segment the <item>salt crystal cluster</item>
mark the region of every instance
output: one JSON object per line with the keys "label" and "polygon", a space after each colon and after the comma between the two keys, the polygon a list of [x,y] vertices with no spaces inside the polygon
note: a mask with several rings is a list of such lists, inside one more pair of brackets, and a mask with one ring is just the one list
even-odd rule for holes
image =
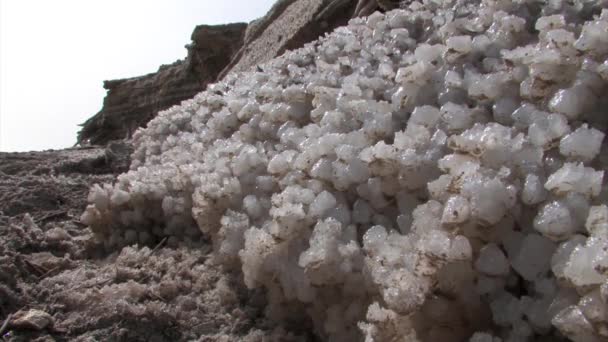
{"label": "salt crystal cluster", "polygon": [[263,65],[262,71],[233,74],[181,105],[162,112],[134,137],[135,150],[130,171],[118,177],[116,184],[93,187],[83,219],[111,249],[135,243],[152,245],[167,236],[169,245],[197,248],[205,237],[213,240],[216,260],[227,267],[240,270],[247,287],[267,289],[268,298],[267,316],[279,320],[310,318],[319,337],[333,341],[520,341],[569,339],[582,342],[608,340],[608,193],[604,175],[608,162],[605,134],[608,124],[608,14],[604,1],[425,0],[408,4],[407,8],[356,19],[317,41]]}

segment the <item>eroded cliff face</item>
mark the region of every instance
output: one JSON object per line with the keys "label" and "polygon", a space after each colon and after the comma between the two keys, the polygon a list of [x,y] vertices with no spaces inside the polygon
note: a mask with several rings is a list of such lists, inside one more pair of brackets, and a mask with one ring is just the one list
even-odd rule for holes
{"label": "eroded cliff face", "polygon": [[213,26],[203,25],[197,26],[192,34],[192,43],[187,46],[188,52],[187,57],[172,64],[161,66],[157,72],[143,76],[125,79],[105,81],[104,88],[108,90],[102,110],[86,121],[78,136],[78,143],[104,144],[112,140],[128,138],[136,128],[143,126],[160,111],[191,97],[205,89],[206,85],[215,80],[220,72],[230,62],[230,57],[241,47],[247,24],[241,23]]}
{"label": "eroded cliff face", "polygon": [[78,136],[78,144],[102,145],[114,140],[128,138],[139,127],[145,126],[157,113],[192,97],[199,92],[205,89],[207,85],[222,78],[227,74],[234,71],[245,71],[282,54],[287,50],[296,49],[347,22],[355,10],[358,0],[278,0],[265,16],[252,22],[248,25],[243,23],[213,26],[203,25],[196,27],[192,35],[192,44],[188,46],[188,54],[186,58],[169,65],[161,66],[157,72],[133,78],[105,81],[104,88],[108,90],[102,109],[83,124]]}

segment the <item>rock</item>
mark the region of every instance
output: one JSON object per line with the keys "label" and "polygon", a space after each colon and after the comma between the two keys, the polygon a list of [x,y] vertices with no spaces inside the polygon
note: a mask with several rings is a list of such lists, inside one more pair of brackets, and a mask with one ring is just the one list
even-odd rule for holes
{"label": "rock", "polygon": [[130,156],[133,151],[133,148],[129,141],[127,142],[120,140],[116,141],[113,141],[107,144],[104,155],[105,155],[105,162],[109,165],[111,170],[116,173],[124,172],[129,169],[130,163]]}
{"label": "rock", "polygon": [[241,46],[247,25],[243,23],[234,24],[210,26],[206,25],[197,26],[192,33],[192,44],[187,46],[188,52],[187,57],[172,64],[161,66],[157,72],[142,76],[133,78],[104,81],[104,88],[108,90],[102,110],[82,124],[82,129],[78,135],[78,144],[105,144],[110,141],[129,137],[138,127],[143,126],[160,111],[191,97],[205,89],[207,84],[214,81],[219,73],[228,63],[229,59]]}
{"label": "rock", "polygon": [[223,77],[230,72],[244,71],[256,66],[284,53],[285,51],[300,48],[306,43],[311,42],[327,32],[330,32],[339,26],[345,25],[352,16],[357,4],[357,0],[279,0],[265,16],[252,22],[248,27],[243,45],[227,67],[221,72],[219,78]]}
{"label": "rock", "polygon": [[67,233],[65,229],[59,227],[55,227],[45,232],[45,240],[51,242],[57,242],[69,240],[71,238],[69,234]]}
{"label": "rock", "polygon": [[25,312],[24,311],[20,311],[16,313],[10,325],[14,328],[18,328],[40,330],[44,329],[48,326],[53,324],[53,317],[44,311],[35,309],[32,309]]}

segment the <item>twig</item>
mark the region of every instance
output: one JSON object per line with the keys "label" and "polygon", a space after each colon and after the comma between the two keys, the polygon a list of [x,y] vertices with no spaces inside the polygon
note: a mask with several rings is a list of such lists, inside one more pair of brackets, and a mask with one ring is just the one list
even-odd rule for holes
{"label": "twig", "polygon": [[78,226],[85,227],[87,227],[87,225],[81,222],[79,218],[72,218],[74,219],[69,220],[73,223]]}
{"label": "twig", "polygon": [[98,282],[94,284],[86,286],[83,287],[85,288],[95,288],[99,290],[103,286],[107,284],[113,280],[111,279],[107,279],[100,282]]}
{"label": "twig", "polygon": [[56,211],[45,215],[35,220],[35,223],[40,223],[48,219],[53,218],[60,216],[65,215],[68,213],[66,210],[61,210],[63,211]]}
{"label": "twig", "polygon": [[40,278],[45,278],[51,274],[53,272],[59,269],[60,267],[61,266],[57,266],[53,268],[52,268],[42,275],[41,274]]}
{"label": "twig", "polygon": [[8,314],[8,315],[4,322],[0,328],[0,336],[2,336],[10,321],[12,317],[12,314]]}
{"label": "twig", "polygon": [[160,295],[153,292],[150,292],[149,295],[154,298],[161,301],[161,302],[165,302],[166,300],[161,296]]}
{"label": "twig", "polygon": [[25,264],[29,266],[35,273],[38,273],[35,276],[39,278],[48,271],[48,270],[44,268],[41,266],[35,264],[26,259],[24,259]]}
{"label": "twig", "polygon": [[164,237],[153,249],[149,255],[150,256],[156,252],[167,240],[169,238],[165,237]]}

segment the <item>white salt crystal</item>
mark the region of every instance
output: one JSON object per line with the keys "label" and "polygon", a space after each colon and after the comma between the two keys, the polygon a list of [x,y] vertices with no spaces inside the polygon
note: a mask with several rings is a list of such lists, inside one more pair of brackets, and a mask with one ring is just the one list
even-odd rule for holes
{"label": "white salt crystal", "polygon": [[543,181],[541,181],[540,177],[534,174],[528,174],[525,179],[524,185],[521,196],[522,202],[528,205],[534,205],[539,203],[543,201],[547,196],[547,192],[543,185]]}
{"label": "white salt crystal", "polygon": [[512,194],[499,179],[483,180],[472,179],[464,184],[462,192],[469,198],[472,216],[476,218],[480,224],[488,226],[498,223],[504,216],[511,205],[512,199]]}
{"label": "white salt crystal", "polygon": [[608,302],[608,282],[606,282],[600,286],[600,296],[603,302]]}
{"label": "white salt crystal", "polygon": [[553,240],[565,240],[570,238],[574,234],[575,234],[578,228],[574,221],[574,220],[567,205],[559,201],[553,201],[543,206],[534,220],[534,228],[545,236]]}
{"label": "white salt crystal", "polygon": [[597,67],[597,71],[598,73],[605,81],[608,80],[608,60],[605,60],[602,64]]}
{"label": "white salt crystal", "polygon": [[110,201],[114,206],[118,206],[122,205],[126,203],[130,200],[130,195],[128,192],[118,189],[111,194]]}
{"label": "white salt crystal", "polygon": [[281,174],[287,171],[289,167],[289,163],[292,159],[295,153],[292,151],[286,151],[279,154],[272,158],[268,164],[268,172],[275,174]]}
{"label": "white salt crystal", "polygon": [[569,88],[560,90],[550,99],[549,106],[550,110],[563,114],[570,120],[575,120],[582,114],[586,107],[585,102],[592,98],[593,94],[585,87],[577,87]]}
{"label": "white salt crystal", "polygon": [[400,28],[405,27],[408,22],[408,20],[407,16],[404,12],[400,11],[395,11],[388,15],[388,22],[390,27],[393,28]]}
{"label": "white salt crystal", "polygon": [[584,236],[576,234],[578,235],[573,235],[570,239],[561,243],[554,254],[551,259],[551,268],[556,277],[560,278],[564,278],[564,270],[572,252],[576,247],[580,245],[584,245],[586,239]]}
{"label": "white salt crystal", "polygon": [[429,79],[432,68],[430,63],[421,61],[407,67],[399,68],[396,74],[395,78],[395,82],[400,83],[409,83],[424,84]]}
{"label": "white salt crystal", "polygon": [[479,35],[478,35],[473,38],[472,43],[473,50],[479,53],[484,53],[482,52],[487,51],[488,46],[491,44],[491,40],[489,39],[487,35],[483,34]]}
{"label": "white salt crystal", "polygon": [[424,232],[432,230],[440,229],[441,225],[441,215],[443,211],[443,206],[439,202],[431,200],[427,202],[416,207],[416,208],[413,212],[413,230],[420,232]]}
{"label": "white salt crystal", "polygon": [[596,20],[594,21],[589,21],[584,24],[583,28],[578,40],[576,42],[575,47],[579,50],[591,52],[598,54],[605,54],[608,50],[606,47],[606,43],[608,43],[608,38],[606,38],[605,33],[608,28],[608,23],[604,20]]}
{"label": "white salt crystal", "polygon": [[446,259],[449,255],[450,245],[451,244],[450,239],[447,233],[439,230],[431,230],[426,232],[422,237],[419,242],[419,249],[423,252],[433,256],[433,257]]}
{"label": "white salt crystal", "polygon": [[469,218],[470,212],[470,207],[469,203],[467,199],[461,196],[451,196],[445,204],[441,220],[445,224],[449,224],[460,223],[465,222]]}
{"label": "white salt crystal", "polygon": [[89,203],[93,203],[98,210],[104,210],[108,208],[110,203],[110,199],[107,193],[99,184],[95,184],[91,189],[87,199]]}
{"label": "white salt crystal", "polygon": [[445,123],[448,130],[454,130],[454,131],[467,129],[473,124],[473,120],[471,112],[469,108],[450,102],[448,102],[441,107],[441,120]]}
{"label": "white salt crystal", "polygon": [[358,199],[353,206],[353,221],[356,223],[366,223],[370,222],[371,217],[373,210],[364,199]]}
{"label": "white salt crystal", "polygon": [[331,161],[326,158],[321,158],[314,164],[310,172],[313,177],[324,180],[331,180],[333,172],[332,165]]}
{"label": "white salt crystal", "polygon": [[608,206],[603,204],[604,205],[594,206],[590,207],[587,219],[586,218],[585,227],[587,232],[593,235],[600,236],[603,234],[608,233]]}
{"label": "white salt crystal", "polygon": [[416,107],[413,112],[408,122],[408,124],[422,125],[426,127],[430,128],[435,126],[440,117],[440,112],[438,108],[432,106],[424,105],[425,106]]}
{"label": "white salt crystal", "polygon": [[470,242],[465,236],[459,235],[451,240],[451,244],[450,249],[448,255],[448,259],[452,261],[455,260],[471,260],[472,256],[472,248]]}
{"label": "white salt crystal", "polygon": [[468,53],[472,50],[472,43],[471,36],[466,35],[464,36],[457,36],[451,37],[446,40],[446,44],[447,48],[463,54]]}
{"label": "white salt crystal", "polygon": [[263,209],[258,199],[255,195],[247,195],[243,200],[243,206],[249,215],[253,218],[257,218],[261,216],[263,212]]}
{"label": "white salt crystal", "polygon": [[512,97],[501,97],[494,102],[493,109],[493,116],[496,121],[501,124],[506,125],[511,125],[513,121],[511,116],[514,111],[519,107],[520,102]]}
{"label": "white salt crystal", "polygon": [[443,52],[445,48],[443,45],[438,44],[434,45],[424,44],[419,44],[416,48],[414,53],[417,60],[432,64],[436,63],[440,59]]}
{"label": "white salt crystal", "polygon": [[546,149],[552,146],[554,142],[570,131],[566,118],[560,114],[551,114],[546,116],[540,115],[533,119],[533,123],[528,127],[528,135],[531,142],[535,145]]}
{"label": "white salt crystal", "polygon": [[585,287],[591,285],[599,285],[606,281],[608,277],[602,270],[608,268],[608,244],[606,238],[593,237],[589,237],[584,245],[580,245],[574,248],[570,255],[570,258],[564,269],[564,276],[568,278],[572,283],[578,287]]}
{"label": "white salt crystal", "polygon": [[363,239],[363,244],[366,248],[373,249],[377,248],[383,244],[386,239],[388,235],[385,228],[377,225],[372,227],[364,234]]}
{"label": "white salt crystal", "polygon": [[551,257],[556,247],[551,241],[536,234],[528,234],[523,240],[516,255],[512,258],[510,257],[512,267],[525,279],[529,281],[532,281],[544,275],[550,268]]}
{"label": "white salt crystal", "polygon": [[599,153],[605,134],[602,132],[594,128],[589,128],[587,124],[583,124],[583,125],[571,133],[563,137],[560,142],[559,147],[560,153],[565,156],[583,161],[588,162],[595,158]]}
{"label": "white salt crystal", "polygon": [[413,221],[411,214],[402,214],[397,216],[397,219],[396,219],[399,230],[402,234],[408,234],[411,230],[411,228]]}
{"label": "white salt crystal", "polygon": [[566,308],[558,313],[552,320],[552,324],[562,331],[569,339],[576,342],[599,341],[595,336],[593,327],[590,322],[586,319],[579,307],[573,305]]}
{"label": "white salt crystal", "polygon": [[581,163],[564,163],[564,165],[550,176],[545,184],[545,188],[557,194],[563,194],[570,191],[574,191],[590,197],[595,197],[599,195],[601,188],[604,171],[596,171],[592,168],[586,167]]}
{"label": "white salt crystal", "polygon": [[539,31],[549,31],[554,29],[561,28],[565,26],[566,22],[563,15],[553,15],[549,16],[546,16],[538,18],[535,24],[535,29]]}
{"label": "white salt crystal", "polygon": [[504,254],[496,244],[490,243],[481,248],[479,255],[475,263],[475,268],[479,271],[487,275],[492,276],[504,276],[508,274],[510,269],[509,262]]}
{"label": "white salt crystal", "polygon": [[590,322],[597,323],[606,321],[608,318],[608,308],[606,304],[601,297],[599,288],[586,295],[580,300],[578,305],[581,311],[584,315]]}

